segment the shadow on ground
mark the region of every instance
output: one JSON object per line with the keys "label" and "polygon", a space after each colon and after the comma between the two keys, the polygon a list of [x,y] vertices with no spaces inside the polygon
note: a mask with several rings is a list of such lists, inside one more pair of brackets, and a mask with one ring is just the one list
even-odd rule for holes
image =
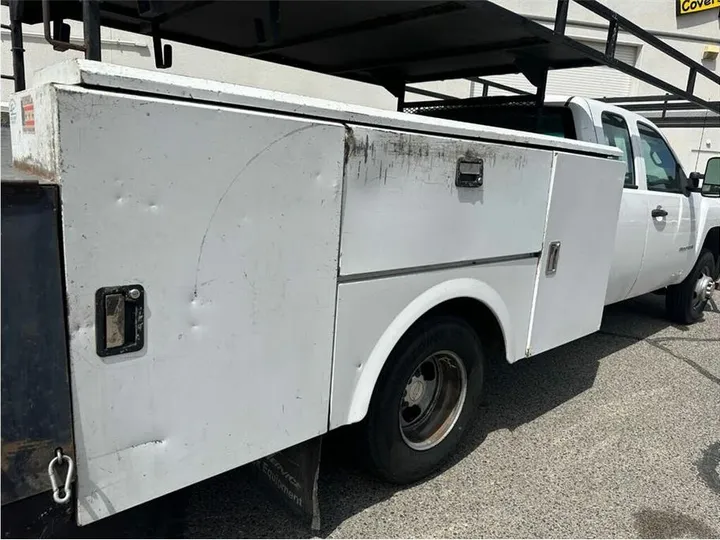
{"label": "shadow on ground", "polygon": [[[80,535],[87,538],[118,537],[326,537],[348,518],[392,496],[403,488],[376,481],[353,465],[352,452],[346,445],[346,431],[339,430],[326,439],[319,483],[322,529],[314,535],[259,492],[249,469],[244,467],[208,480],[174,494],[82,529]],[[664,297],[650,295],[606,308],[601,331],[529,360],[510,365],[504,362],[492,362],[487,384],[488,391],[476,423],[468,432],[457,454],[443,470],[454,466],[477,448],[491,432],[501,429],[514,429],[543,415],[592,387],[602,359],[641,340],[662,348],[661,339],[655,343],[653,336],[670,325],[664,318]],[[653,532],[648,516],[637,516],[644,532]],[[718,312],[717,304],[713,303],[706,309]]]}

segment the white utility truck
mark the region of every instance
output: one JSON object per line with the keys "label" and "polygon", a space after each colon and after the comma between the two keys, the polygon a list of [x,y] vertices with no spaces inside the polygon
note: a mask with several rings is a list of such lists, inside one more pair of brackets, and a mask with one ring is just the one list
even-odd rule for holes
{"label": "white utility truck", "polygon": [[[54,64],[35,75],[33,87],[14,93],[8,109],[14,173],[2,182],[2,334],[3,524],[20,515],[20,504],[34,503],[31,525],[44,524],[60,508],[85,525],[250,462],[293,506],[317,519],[316,483],[321,435],[351,424],[370,470],[392,483],[414,482],[437,470],[451,455],[476,412],[491,356],[516,362],[599,330],[605,304],[666,287],[671,318],[686,324],[700,319],[718,269],[718,159],[709,160],[707,174],[685,176],[660,132],[648,121],[602,103],[575,98],[558,103],[543,98],[547,70],[600,64],[594,50],[488,2],[260,2],[81,2],[26,2],[24,14],[11,13],[14,24],[44,21],[47,39],[56,47],[82,47],[89,59]],[[99,62],[99,23],[153,35],[157,67],[169,67],[172,58],[161,37],[381,84],[399,96],[398,113]],[[534,80],[539,66],[537,108],[499,111],[462,101],[404,104],[404,84],[471,73],[496,74],[521,70]],[[85,45],[72,45],[62,18],[84,20]],[[534,111],[533,121],[521,126],[525,109]]]}
{"label": "white utility truck", "polygon": [[[619,149],[604,145],[400,113],[389,113],[212,82],[83,61],[53,65],[37,76],[38,87],[13,96],[11,132],[15,165],[60,190],[76,458],[79,523],[87,523],[323,434],[327,430],[363,421],[370,461],[382,478],[403,483],[423,478],[447,458],[473,415],[483,386],[486,351],[500,349],[510,363],[551,349],[599,329],[604,304],[691,279],[714,272],[715,258],[702,251],[711,211],[700,196],[692,237],[689,218],[650,215],[660,205],[679,215],[682,204],[644,190],[623,190],[628,174]],[[628,219],[616,243],[617,219],[622,207],[641,208],[647,219]],[[693,320],[708,298],[685,305]]]}
{"label": "white utility truck", "polygon": [[[415,481],[435,469],[448,456],[474,412],[484,379],[484,347],[498,342],[510,362],[551,349],[599,329],[610,270],[625,169],[619,150],[608,146],[392,112],[386,112],[82,60],[58,64],[36,76],[37,87],[14,95],[10,123],[15,167],[33,172],[40,182],[60,189],[79,522],[87,523],[365,418],[370,457],[382,476],[397,482]],[[584,302],[576,302],[577,276],[582,276]]]}

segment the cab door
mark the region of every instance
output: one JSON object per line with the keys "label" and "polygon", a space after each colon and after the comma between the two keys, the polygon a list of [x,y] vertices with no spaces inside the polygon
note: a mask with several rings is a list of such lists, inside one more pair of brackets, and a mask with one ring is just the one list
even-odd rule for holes
{"label": "cab door", "polygon": [[644,256],[640,273],[630,296],[637,296],[681,281],[692,266],[694,254],[694,238],[696,227],[696,213],[691,199],[685,191],[686,177],[678,160],[661,134],[647,123],[639,121],[635,124],[637,152],[640,157],[639,163],[644,183],[639,187],[648,203],[648,224]]}

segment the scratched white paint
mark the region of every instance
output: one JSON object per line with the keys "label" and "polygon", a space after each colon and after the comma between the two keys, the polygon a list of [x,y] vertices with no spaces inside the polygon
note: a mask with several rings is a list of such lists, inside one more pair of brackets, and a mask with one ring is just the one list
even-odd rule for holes
{"label": "scratched white paint", "polygon": [[[346,169],[346,203],[343,217],[341,255],[341,275],[347,275],[531,253],[540,251],[549,191],[552,152],[504,145],[416,134],[400,134],[386,130],[352,127]],[[455,184],[458,162],[461,158],[480,159],[483,164],[483,186],[475,188],[458,188]]]}
{"label": "scratched white paint", "polygon": [[[74,421],[78,469],[78,520],[86,524],[323,433],[327,428],[335,303],[344,128],[334,124],[66,87],[58,89],[62,190]],[[102,359],[95,354],[95,291],[102,286],[142,283],[146,291],[146,347],[140,352]]]}
{"label": "scratched white paint", "polygon": [[[331,428],[363,419],[374,385],[392,347],[412,323],[438,303],[457,297],[474,298],[494,311],[504,333],[507,358],[511,363],[531,353],[539,353],[596,331],[600,327],[622,190],[624,164],[617,160],[423,136],[410,136],[375,130],[353,128],[353,141],[345,170],[346,192],[342,227],[341,276],[351,280],[359,274],[389,272],[450,262],[477,261],[479,266],[424,272],[339,284],[331,416]],[[483,157],[485,174],[483,188],[459,188],[454,185],[456,161],[467,154]],[[562,243],[558,272],[552,277],[544,276],[548,244],[554,240]],[[543,257],[486,264],[487,259],[542,251]]]}
{"label": "scratched white paint", "polygon": [[595,152],[601,155],[616,155],[615,151],[605,146],[512,130],[426,117],[312,98],[274,91],[170,74],[158,71],[144,70],[106,63],[75,59],[44,68],[35,74],[34,83],[38,85],[49,83],[56,83],[115,89],[132,92],[141,92],[186,99],[201,100],[229,105],[257,108],[274,112],[305,115],[343,122],[356,123],[401,130],[422,131],[436,134],[523,144],[541,144],[548,147]]}

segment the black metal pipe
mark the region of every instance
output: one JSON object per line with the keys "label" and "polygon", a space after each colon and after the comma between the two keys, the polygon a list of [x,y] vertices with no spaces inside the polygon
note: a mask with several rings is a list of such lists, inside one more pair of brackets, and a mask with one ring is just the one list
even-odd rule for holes
{"label": "black metal pipe", "polygon": [[554,31],[559,34],[564,34],[566,28],[568,12],[569,4],[569,0],[558,0],[555,19],[554,27]]}
{"label": "black metal pipe", "polygon": [[83,0],[83,24],[85,49],[85,59],[99,61],[101,60],[101,36],[100,13],[99,1],[95,0]]}
{"label": "black metal pipe", "polygon": [[577,41],[564,38],[558,38],[558,40],[564,40],[565,44],[581,52],[586,56],[608,66],[641,80],[658,88],[687,100],[698,104],[705,108],[715,112],[720,112],[720,108],[711,101],[704,100],[687,91],[673,85],[668,82],[643,71],[631,65],[613,58],[609,57],[603,53]]}
{"label": "black metal pipe", "polygon": [[608,103],[634,103],[655,102],[659,102],[667,100],[683,100],[684,98],[677,96],[664,94],[662,95],[647,95],[641,96],[619,97],[596,98],[600,101]]}
{"label": "black metal pipe", "polygon": [[614,59],[616,47],[619,28],[619,25],[616,19],[612,19],[609,24],[606,45],[605,54],[610,57]]}
{"label": "black metal pipe", "polygon": [[24,51],[21,16],[20,9],[21,9],[20,0],[11,0],[9,5],[10,11],[11,55],[12,53],[14,88],[16,92],[25,90],[26,86],[24,59]]}
{"label": "black metal pipe", "polygon": [[[705,109],[699,105],[690,102],[684,101],[666,101],[658,103],[623,103],[619,106],[627,110],[634,111],[688,111],[692,110],[697,111],[701,111]],[[719,105],[716,101],[714,104]]]}
{"label": "black metal pipe", "polygon": [[[65,51],[65,50],[70,49],[84,51],[85,47],[81,45],[74,44],[68,41],[67,42],[54,39],[51,34],[51,23],[50,0],[42,0],[42,12],[44,36],[46,41],[53,46],[55,50]],[[60,24],[58,20],[56,24]]]}
{"label": "black metal pipe", "polygon": [[688,80],[686,89],[688,93],[692,93],[694,90],[697,72],[695,69],[691,68],[689,72]]}
{"label": "black metal pipe", "polygon": [[468,77],[467,79],[471,81],[479,83],[485,86],[496,88],[512,93],[520,95],[532,95],[531,93],[524,90],[519,89],[499,83],[492,81],[479,77]]}
{"label": "black metal pipe", "polygon": [[[451,99],[455,99],[457,96],[453,96],[411,86],[406,86],[406,93],[410,93],[429,97],[433,97],[442,100]],[[410,104],[405,103],[406,106]]]}
{"label": "black metal pipe", "polygon": [[[686,56],[639,26],[618,14],[606,6],[596,0],[574,0],[581,6],[609,21],[616,20],[622,30],[630,33],[674,59],[682,63],[691,68],[695,69],[702,75],[708,78],[715,83],[720,84],[720,76],[702,65]],[[638,77],[641,81],[643,77]]]}
{"label": "black metal pipe", "polygon": [[546,68],[541,74],[538,81],[536,93],[535,98],[535,103],[539,110],[541,111],[544,105],[545,94],[546,90],[547,82],[548,71]]}
{"label": "black metal pipe", "polygon": [[659,117],[652,115],[642,114],[647,118],[653,122],[657,126],[661,128],[698,128],[705,127],[707,124],[705,117],[698,117],[698,118],[682,116],[676,117]]}

